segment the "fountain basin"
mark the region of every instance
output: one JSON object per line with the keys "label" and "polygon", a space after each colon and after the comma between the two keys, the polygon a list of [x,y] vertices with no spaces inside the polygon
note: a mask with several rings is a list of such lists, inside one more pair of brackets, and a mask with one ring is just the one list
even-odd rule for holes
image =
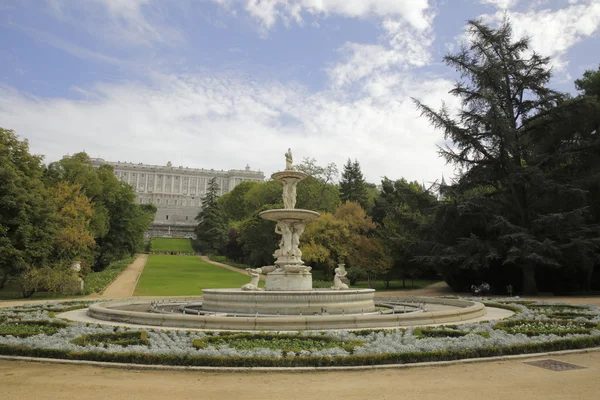
{"label": "fountain basin", "polygon": [[375,289],[369,289],[331,290],[332,289],[300,290],[245,291],[238,289],[203,289],[202,309],[206,311],[226,313],[286,315],[309,315],[326,312],[330,314],[357,314],[373,312],[375,308],[374,300]]}
{"label": "fountain basin", "polygon": [[261,331],[285,331],[343,329],[394,328],[419,325],[452,323],[471,320],[486,315],[486,308],[482,303],[459,299],[415,297],[397,298],[396,301],[423,302],[426,306],[438,304],[446,306],[447,310],[386,314],[318,315],[256,316],[208,315],[193,315],[176,312],[180,308],[190,303],[181,300],[172,303],[173,313],[150,313],[151,301],[165,301],[165,298],[147,299],[132,299],[92,304],[86,313],[89,317],[101,320],[143,325],[197,329]]}

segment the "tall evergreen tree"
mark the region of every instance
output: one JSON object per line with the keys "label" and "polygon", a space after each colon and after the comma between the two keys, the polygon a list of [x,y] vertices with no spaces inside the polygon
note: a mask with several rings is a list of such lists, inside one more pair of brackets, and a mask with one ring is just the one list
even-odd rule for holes
{"label": "tall evergreen tree", "polygon": [[[567,97],[547,88],[550,77],[549,60],[534,53],[528,56],[528,39],[513,41],[510,23],[506,20],[498,29],[493,29],[478,21],[469,21],[470,44],[457,54],[445,56],[445,62],[459,71],[467,81],[457,83],[451,93],[461,98],[462,106],[457,118],[452,118],[449,110],[444,107],[438,112],[416,101],[419,108],[435,127],[441,129],[451,144],[439,151],[447,160],[462,168],[462,174],[457,183],[448,189],[449,200],[445,204],[446,211],[452,208],[456,221],[467,215],[473,229],[465,230],[455,224],[446,225],[456,234],[437,238],[441,244],[434,253],[440,263],[460,268],[487,268],[496,263],[518,267],[522,270],[523,292],[534,295],[537,291],[535,268],[560,267],[562,245],[580,239],[586,203],[581,191],[568,182],[554,177],[547,169],[547,163],[559,153],[563,159],[577,150],[558,141],[559,149],[535,147],[547,129],[543,119],[572,104],[567,104]],[[571,232],[568,236],[558,237],[555,232]],[[588,141],[589,133],[580,140]],[[438,215],[451,215],[443,210]]]}
{"label": "tall evergreen tree", "polygon": [[368,200],[367,185],[361,171],[360,164],[356,159],[353,163],[349,158],[347,162],[344,166],[344,169],[342,173],[342,178],[340,182],[340,198],[343,204],[345,201],[357,202],[365,209],[367,208]]}
{"label": "tall evergreen tree", "polygon": [[227,238],[227,225],[226,216],[221,205],[218,201],[219,186],[215,176],[209,182],[206,194],[202,199],[202,209],[199,213],[196,218],[198,222],[196,229],[197,240],[201,249],[206,252],[214,252],[220,250],[225,245]]}

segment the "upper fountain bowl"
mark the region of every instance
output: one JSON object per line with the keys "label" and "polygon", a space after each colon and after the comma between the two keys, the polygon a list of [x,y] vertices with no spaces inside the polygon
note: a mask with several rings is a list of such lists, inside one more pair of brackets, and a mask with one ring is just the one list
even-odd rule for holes
{"label": "upper fountain bowl", "polygon": [[308,177],[309,175],[303,172],[294,170],[286,170],[284,171],[276,172],[271,175],[272,180],[273,179],[281,182],[287,180],[291,180],[300,181]]}
{"label": "upper fountain bowl", "polygon": [[266,220],[277,221],[291,221],[289,222],[298,221],[312,221],[318,218],[320,215],[319,213],[314,211],[301,209],[273,209],[264,211],[259,214],[260,217]]}

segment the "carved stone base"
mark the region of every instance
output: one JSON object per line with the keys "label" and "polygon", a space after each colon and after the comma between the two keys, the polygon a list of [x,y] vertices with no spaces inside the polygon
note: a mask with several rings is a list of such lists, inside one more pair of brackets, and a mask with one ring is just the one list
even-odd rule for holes
{"label": "carved stone base", "polygon": [[308,291],[312,290],[312,274],[309,272],[288,272],[280,270],[277,270],[267,274],[265,288],[266,291]]}

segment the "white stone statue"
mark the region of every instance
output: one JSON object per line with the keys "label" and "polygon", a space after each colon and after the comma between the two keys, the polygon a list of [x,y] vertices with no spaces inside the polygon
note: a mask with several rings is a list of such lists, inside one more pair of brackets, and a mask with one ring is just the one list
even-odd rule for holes
{"label": "white stone statue", "polygon": [[285,209],[294,209],[296,204],[296,187],[298,182],[296,179],[291,181],[284,181],[282,196]]}
{"label": "white stone statue", "polygon": [[259,283],[260,275],[262,273],[262,269],[260,268],[253,269],[251,268],[247,268],[246,270],[251,277],[251,281],[248,283],[242,286],[241,289],[245,291],[261,291],[264,290],[258,287]]}
{"label": "white stone statue", "polygon": [[347,275],[347,271],[345,269],[345,264],[338,264],[338,267],[334,269],[335,275],[333,285],[330,289],[339,290],[347,289],[349,288],[347,284],[343,283],[341,279]]}
{"label": "white stone statue", "polygon": [[286,256],[290,255],[293,247],[292,242],[292,231],[290,226],[287,222],[279,221],[275,228],[275,233],[282,235],[282,238],[279,245],[280,247],[279,252],[276,251],[275,254],[279,254],[275,257]]}
{"label": "white stone statue", "polygon": [[294,224],[292,236],[292,251],[293,255],[297,257],[301,257],[302,253],[299,247],[300,242],[300,238],[303,233],[305,229],[305,224],[301,222]]}
{"label": "white stone statue", "polygon": [[288,148],[288,150],[285,154],[286,162],[286,170],[294,170],[294,168],[292,164],[293,163],[293,159],[291,149],[292,148]]}

